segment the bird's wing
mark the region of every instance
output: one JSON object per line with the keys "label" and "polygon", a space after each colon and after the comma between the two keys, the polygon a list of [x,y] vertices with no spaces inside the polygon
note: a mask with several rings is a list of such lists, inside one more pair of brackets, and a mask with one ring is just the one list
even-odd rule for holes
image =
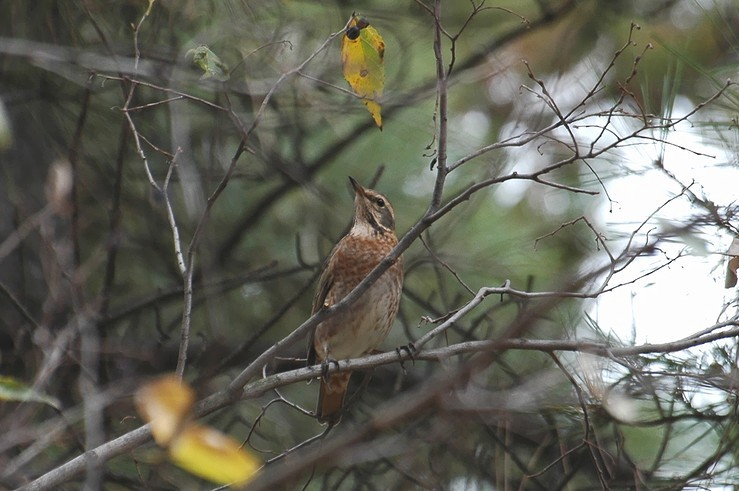
{"label": "bird's wing", "polygon": [[[311,314],[312,315],[319,311],[328,302],[333,304],[333,295],[330,295],[331,289],[334,283],[334,278],[333,271],[336,260],[335,258],[336,246],[324,264],[322,272],[319,279],[317,288],[314,296]],[[307,365],[310,366],[316,363],[316,355],[314,345],[315,328],[312,330],[309,342],[309,348],[307,358]]]}

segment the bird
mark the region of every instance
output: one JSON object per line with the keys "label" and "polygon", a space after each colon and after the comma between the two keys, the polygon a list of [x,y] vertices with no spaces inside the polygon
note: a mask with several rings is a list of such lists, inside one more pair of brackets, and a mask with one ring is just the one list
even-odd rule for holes
{"label": "bird", "polygon": [[[336,304],[352,291],[383,259],[399,243],[395,231],[395,217],[393,208],[387,198],[374,190],[363,187],[354,178],[348,177],[354,192],[354,212],[351,228],[337,243],[324,264],[313,300],[312,314]],[[366,292],[344,311],[332,316],[318,324],[312,333],[308,356],[308,366],[319,362],[327,368],[329,363],[342,359],[355,358],[376,350],[390,332],[399,307],[403,281],[402,259],[398,258],[369,288]],[[340,421],[351,373],[347,371],[321,377],[316,415],[318,422],[334,426]]]}

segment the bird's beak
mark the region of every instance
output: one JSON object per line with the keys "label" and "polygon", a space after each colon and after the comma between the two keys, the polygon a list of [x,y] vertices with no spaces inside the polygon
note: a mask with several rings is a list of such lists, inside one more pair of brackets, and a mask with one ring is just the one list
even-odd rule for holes
{"label": "bird's beak", "polygon": [[353,177],[349,176],[349,180],[355,193],[355,195],[365,196],[364,188],[357,182]]}

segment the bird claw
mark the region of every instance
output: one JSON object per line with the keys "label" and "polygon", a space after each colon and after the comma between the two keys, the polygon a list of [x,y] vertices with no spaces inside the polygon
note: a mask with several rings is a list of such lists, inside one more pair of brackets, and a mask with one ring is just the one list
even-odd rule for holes
{"label": "bird claw", "polygon": [[403,345],[395,348],[395,350],[400,359],[400,365],[401,369],[405,372],[404,360],[402,358],[402,351],[406,351],[414,366],[415,364],[414,354],[418,351],[417,350],[412,342],[410,342],[406,345]]}
{"label": "bird claw", "polygon": [[328,359],[323,360],[321,364],[321,377],[324,382],[328,383],[329,374],[328,373],[331,364],[335,365],[338,370],[339,366],[339,361],[331,358],[326,358]]}

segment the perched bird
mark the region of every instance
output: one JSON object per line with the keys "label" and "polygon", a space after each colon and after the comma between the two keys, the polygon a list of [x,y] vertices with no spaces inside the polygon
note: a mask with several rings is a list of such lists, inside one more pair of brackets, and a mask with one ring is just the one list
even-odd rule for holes
{"label": "perched bird", "polygon": [[[397,243],[393,208],[385,197],[373,190],[362,187],[356,180],[349,178],[354,191],[354,214],[351,229],[335,246],[324,266],[313,301],[312,313],[338,303],[357,286],[394,247]],[[362,356],[378,347],[389,333],[398,310],[403,280],[402,260],[400,258],[355,302],[348,309],[318,324],[312,335],[308,357],[308,365]],[[340,419],[351,372],[340,372],[321,379],[318,403],[316,414],[320,422],[335,425]]]}

